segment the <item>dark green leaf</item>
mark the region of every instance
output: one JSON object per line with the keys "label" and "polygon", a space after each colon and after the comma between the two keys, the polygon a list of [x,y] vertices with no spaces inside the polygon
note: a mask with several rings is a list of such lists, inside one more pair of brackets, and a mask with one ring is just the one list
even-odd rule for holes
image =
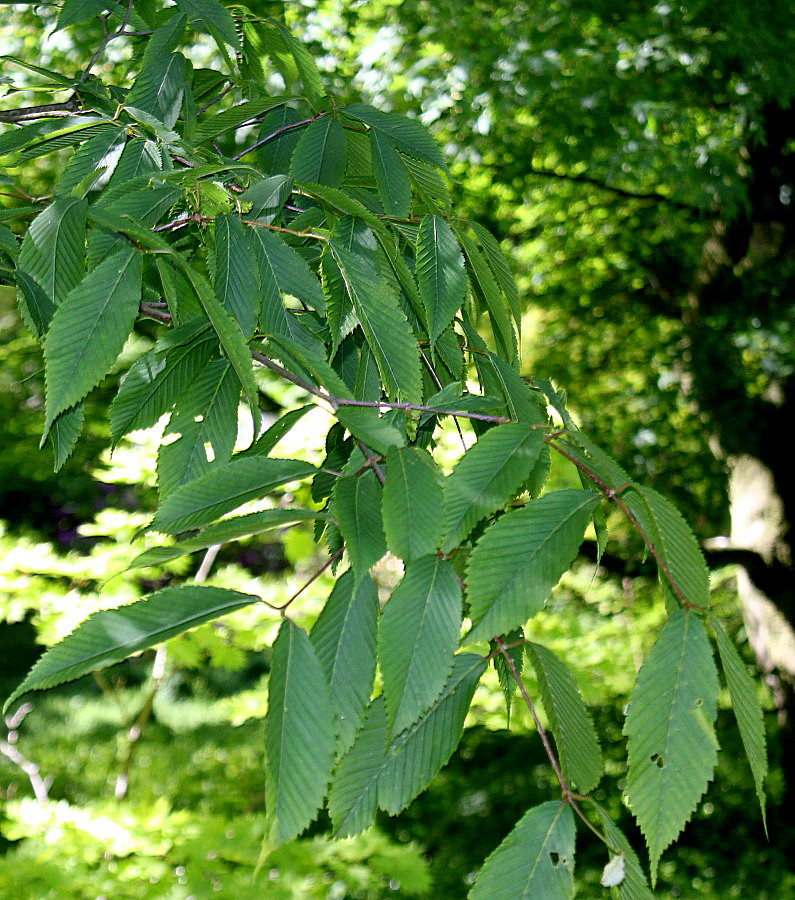
{"label": "dark green leaf", "polygon": [[343,111],[346,115],[364,122],[374,129],[388,137],[401,152],[422,159],[443,170],[447,170],[443,156],[430,132],[419,122],[401,115],[383,112],[365,104],[356,103],[345,107]]}
{"label": "dark green leaf", "polygon": [[346,142],[344,130],[338,119],[331,116],[324,116],[310,123],[299,139],[292,157],[290,173],[296,181],[337,187],[340,183],[345,170]]}
{"label": "dark green leaf", "polygon": [[372,159],[379,195],[386,215],[401,218],[408,217],[411,199],[411,185],[407,172],[400,156],[390,138],[374,127],[370,132],[370,139],[372,151]]}
{"label": "dark green leaf", "polygon": [[187,20],[185,13],[178,13],[158,27],[147,43],[144,51],[141,70],[126,98],[125,105],[148,113],[164,124],[167,129],[173,128],[180,114],[186,85],[185,70],[185,59],[181,54],[174,52],[183,34]]}
{"label": "dark green leaf", "polygon": [[434,348],[440,335],[447,329],[464,300],[467,284],[463,256],[452,230],[445,220],[438,216],[425,216],[420,226],[416,246],[416,274],[420,292],[426,313],[431,347]]}
{"label": "dark green leaf", "polygon": [[236,214],[223,214],[216,217],[215,224],[215,272],[214,285],[216,296],[221,304],[237,321],[244,336],[249,337],[253,333],[259,310],[259,299],[257,295],[257,281],[252,277],[256,264],[255,257],[239,218]]}
{"label": "dark green leaf", "polygon": [[431,455],[425,451],[413,448],[391,448],[387,456],[387,472],[383,498],[383,513],[385,534],[389,550],[407,562],[435,552],[441,541],[443,523],[439,513],[443,503],[442,476]]}
{"label": "dark green leaf", "polygon": [[369,570],[386,553],[386,544],[383,532],[381,513],[382,488],[371,469],[358,474],[336,479],[333,495],[333,514],[346,545],[346,550],[357,582],[364,578]]}

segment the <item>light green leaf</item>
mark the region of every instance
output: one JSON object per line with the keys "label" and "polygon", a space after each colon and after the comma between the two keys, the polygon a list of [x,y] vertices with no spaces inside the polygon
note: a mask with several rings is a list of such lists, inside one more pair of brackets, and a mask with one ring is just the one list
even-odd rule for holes
{"label": "light green leaf", "polygon": [[201,25],[201,30],[205,30],[215,38],[232,47],[236,50],[239,49],[239,41],[236,30],[234,20],[230,12],[216,0],[177,0],[177,5],[187,14],[190,25],[194,28]]}
{"label": "light green leaf", "polygon": [[641,668],[631,695],[624,730],[628,738],[627,801],[645,837],[649,849],[653,886],[661,853],[678,835],[694,811],[712,776],[717,759],[717,743],[714,730],[719,684],[710,645],[702,624],[693,613],[676,608]]}
{"label": "light green leaf", "polygon": [[177,489],[162,503],[153,520],[146,530],[154,530],[169,534],[174,534],[205,526],[224,514],[251,500],[266,496],[270,491],[287,483],[308,477],[317,471],[314,466],[298,460],[294,460],[254,457],[232,461],[216,467],[207,475]]}
{"label": "light green leaf", "polygon": [[477,684],[487,665],[486,660],[474,654],[455,655],[453,668],[445,686],[431,708],[412,726],[398,735],[387,748],[386,761],[378,779],[378,801],[380,808],[394,816],[405,808],[429,783],[450,758],[460,740],[465,719]]}
{"label": "light green leaf", "polygon": [[667,500],[655,491],[642,485],[634,484],[621,494],[621,499],[637,522],[644,537],[652,547],[661,577],[670,587],[680,603],[705,608],[709,606],[709,575],[703,555],[691,530],[677,509]]}
{"label": "light green leaf", "polygon": [[315,110],[319,110],[323,105],[325,92],[321,76],[313,55],[309,51],[304,44],[293,36],[291,32],[275,19],[269,19],[266,24],[276,32],[283,45],[292,57],[302,83],[307,100]]}
{"label": "light green leaf", "polygon": [[424,217],[421,223],[416,244],[416,274],[421,298],[425,308],[431,347],[435,348],[438,338],[450,324],[465,298],[467,283],[463,257],[452,229],[442,217],[429,215]]}
{"label": "light green leaf", "polygon": [[[162,163],[158,145],[155,141],[132,137],[126,144],[109,182],[106,192],[129,191],[129,183],[136,179],[162,170]],[[173,189],[177,195],[178,191]]]}
{"label": "light green leaf", "polygon": [[428,452],[414,448],[402,448],[392,447],[387,456],[386,478],[383,496],[383,514],[385,534],[389,550],[407,562],[435,552],[440,545],[442,533],[442,520],[439,514],[443,501],[442,476],[432,457]]}
{"label": "light green leaf", "polygon": [[[120,158],[126,138],[125,130],[117,127],[108,127],[94,135],[76,151],[66,166],[57,184],[57,194],[66,195],[74,192],[84,196],[94,189],[100,179],[109,178]],[[79,191],[74,190],[79,187]]]}
{"label": "light green leaf", "polygon": [[763,714],[758,700],[756,683],[749,673],[734,644],[718,621],[712,617],[711,622],[715,631],[723,670],[732,700],[732,706],[752,773],[763,820],[766,830],[766,799],[764,789],[764,783],[768,770],[767,754]]}
{"label": "light green leaf", "polygon": [[529,476],[543,445],[543,435],[527,425],[510,423],[490,429],[461,458],[444,484],[444,533],[443,550],[447,554],[464,540],[478,521],[499,509],[520,489]]}
{"label": "light green leaf", "polygon": [[72,25],[81,24],[99,15],[107,6],[107,0],[65,0],[59,15],[57,25],[58,30],[65,28]]}
{"label": "light green leaf", "polygon": [[410,156],[422,159],[447,172],[446,164],[439,148],[429,131],[419,121],[397,114],[383,112],[365,104],[356,103],[345,107],[343,111],[346,115],[364,122],[390,139],[397,149]]}
{"label": "light green leaf", "polygon": [[494,634],[503,634],[522,624],[541,609],[549,593],[576,556],[592,511],[599,499],[592,491],[564,490],[548,494],[506,514],[487,530],[477,543],[468,561],[466,580],[473,628],[466,638],[467,642],[491,639]]}
{"label": "light green leaf", "polygon": [[574,897],[575,888],[574,877],[575,829],[574,816],[570,806],[558,801],[549,801],[528,811],[506,838],[485,861],[468,896],[468,900],[552,900],[569,900]]}
{"label": "light green leaf", "polygon": [[344,130],[338,119],[331,116],[323,116],[310,123],[299,139],[292,157],[290,173],[297,182],[307,182],[334,187],[339,186],[345,170],[346,148],[346,140]]}
{"label": "light green leaf", "polygon": [[181,587],[168,587],[134,604],[92,614],[70,635],[47,651],[38,661],[22,683],[5,702],[4,711],[18,698],[28,691],[46,689],[78,678],[88,673],[122,661],[131,655],[167,640],[189,629],[259,601],[257,596],[214,587],[192,585]]}
{"label": "light green leaf", "polygon": [[169,546],[163,546],[151,548],[136,556],[127,569],[131,569],[162,565],[165,562],[219,544],[226,544],[243,538],[268,532],[274,530],[282,530],[294,524],[328,518],[326,513],[319,511],[277,508],[243,515],[223,520],[204,529],[196,536]]}
{"label": "light green leaf", "polygon": [[33,220],[22,243],[18,261],[18,269],[31,277],[44,291],[49,300],[56,306],[60,305],[72,289],[83,279],[85,272],[85,240],[87,204],[85,200],[68,197],[56,197],[50,205]]}
{"label": "light green leaf", "polygon": [[379,777],[386,764],[385,747],[388,739],[385,708],[383,695],[379,695],[370,704],[363,727],[356,736],[355,741],[350,750],[337,767],[330,787],[328,806],[336,837],[341,838],[357,834],[373,824],[377,807]]}
{"label": "light green leaf", "polygon": [[47,386],[45,436],[56,416],[83,399],[104,377],[122,349],[136,318],[141,294],[142,258],[135,248],[129,247],[119,251],[95,268],[69,294],[55,312],[45,343],[45,374]]}
{"label": "light green leaf", "polygon": [[599,804],[592,800],[594,806],[602,819],[606,838],[612,851],[624,857],[624,879],[618,887],[618,895],[621,900],[654,900],[638,857],[623,833],[615,824],[607,813]]}
{"label": "light green leaf", "polygon": [[265,732],[266,770],[266,836],[271,850],[296,837],[310,824],[322,804],[331,773],[334,747],[334,731],[331,694],[313,646],[305,632],[289,620],[285,620],[274,643]]}
{"label": "light green leaf", "polygon": [[435,555],[420,558],[408,565],[405,576],[394,590],[383,611],[378,634],[379,663],[382,671],[389,732],[396,735],[414,723],[434,702],[444,687],[452,666],[461,624],[461,591],[456,574],[448,562]]}
{"label": "light green leaf", "polygon": [[382,558],[386,551],[386,544],[383,532],[381,513],[382,488],[371,469],[357,475],[337,478],[334,488],[332,506],[333,514],[346,545],[346,549],[357,583],[364,578],[370,568]]}
{"label": "light green leaf", "polygon": [[253,251],[246,238],[246,234],[237,214],[222,214],[215,218],[215,272],[214,285],[216,296],[223,307],[235,317],[244,336],[249,338],[253,332],[258,313],[259,302],[256,279],[252,278],[256,265]]}
{"label": "light green leaf", "polygon": [[185,72],[185,59],[181,54],[174,52],[183,34],[187,20],[185,13],[178,13],[158,27],[147,43],[144,51],[141,70],[125,100],[125,105],[141,110],[152,115],[169,129],[173,128],[180,114],[186,85]]}
{"label": "light green leaf", "polygon": [[[510,728],[510,719],[513,697],[517,686],[515,677],[505,658],[495,641],[490,641],[490,649],[493,654],[492,662],[497,673],[499,682],[502,689],[506,704],[506,727]],[[525,637],[523,628],[519,627],[501,637],[502,643],[506,645],[506,652],[518,674],[521,676],[524,662],[524,656],[523,643],[513,646],[509,646],[518,642],[524,642]]]}
{"label": "light green leaf", "polygon": [[331,251],[341,271],[346,287],[370,348],[374,355],[389,397],[399,397],[405,401],[417,403],[421,396],[421,384],[418,346],[396,298],[388,291],[383,280],[379,280],[375,239],[368,228],[352,217],[344,217],[335,230],[330,245]]}
{"label": "light green leaf", "polygon": [[563,662],[547,648],[535,643],[527,642],[526,650],[537,676],[542,699],[558,749],[564,778],[570,785],[575,784],[579,793],[589,794],[597,785],[603,773],[603,763],[600,747],[590,715],[583,701],[575,680]]}
{"label": "light green leaf", "polygon": [[132,431],[153,426],[170,408],[192,383],[207,362],[216,344],[214,335],[206,334],[196,342],[177,346],[167,353],[152,350],[143,355],[132,365],[111,404],[109,416],[111,434],[114,444],[118,444],[122,436]]}
{"label": "light green leaf", "polygon": [[370,144],[372,152],[372,158],[378,192],[387,216],[404,218],[409,215],[411,196],[411,184],[400,155],[389,137],[374,127],[370,132]]}
{"label": "light green leaf", "polygon": [[403,446],[406,442],[405,436],[394,426],[389,423],[386,416],[380,416],[377,409],[365,407],[343,406],[337,408],[336,415],[338,419],[352,435],[380,454],[386,454],[390,448]]}
{"label": "light green leaf", "polygon": [[364,577],[356,587],[352,571],[348,570],[341,575],[312,629],[310,637],[331,691],[337,736],[336,755],[341,756],[350,749],[362,724],[369,700],[375,673],[376,659],[377,622],[380,608],[376,586],[369,577]]}

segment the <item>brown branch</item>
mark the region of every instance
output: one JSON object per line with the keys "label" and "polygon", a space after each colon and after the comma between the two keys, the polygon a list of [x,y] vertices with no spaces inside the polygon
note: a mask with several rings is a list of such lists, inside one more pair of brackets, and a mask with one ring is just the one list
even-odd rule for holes
{"label": "brown branch", "polygon": [[0,123],[14,123],[44,118],[70,116],[81,107],[76,94],[73,94],[67,101],[0,111]]}
{"label": "brown branch", "polygon": [[323,116],[327,115],[327,113],[319,113],[309,118],[293,123],[282,126],[270,134],[256,142],[232,157],[233,160],[238,160],[249,153],[257,149],[280,134],[290,130],[307,124]]}

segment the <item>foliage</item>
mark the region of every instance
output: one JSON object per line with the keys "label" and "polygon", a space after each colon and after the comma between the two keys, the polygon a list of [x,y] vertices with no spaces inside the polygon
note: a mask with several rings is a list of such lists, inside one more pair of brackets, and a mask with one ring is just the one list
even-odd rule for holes
{"label": "foliage", "polygon": [[[136,560],[147,565],[275,525],[262,509],[224,520],[249,502],[264,502],[287,513],[282,524],[316,517],[315,538],[329,556],[306,585],[330,568],[340,577],[310,634],[302,627],[301,588],[282,602],[221,586],[177,585],[91,617],[45,655],[7,702],[160,643],[184,630],[260,600],[283,620],[272,647],[265,743],[266,817],[251,822],[247,846],[263,844],[258,871],[275,865],[327,804],[335,834],[354,837],[373,823],[378,810],[398,815],[423,791],[455,752],[479,681],[494,656],[514,680],[544,742],[561,796],[531,808],[484,864],[470,897],[573,896],[576,817],[599,831],[610,858],[626,855],[632,891],[643,896],[645,879],[618,831],[588,794],[598,786],[603,765],[591,721],[567,664],[539,642],[526,646],[556,748],[543,728],[513,651],[525,641],[517,630],[541,611],[550,592],[571,565],[591,523],[600,536],[608,503],[639,533],[657,565],[669,616],[629,698],[627,797],[649,845],[653,883],[662,852],[680,833],[714,773],[717,676],[704,624],[711,599],[705,566],[691,530],[667,500],[633,481],[577,429],[551,385],[519,375],[518,292],[492,235],[452,214],[444,156],[420,122],[329,95],[312,54],[280,21],[208,1],[164,7],[146,1],[108,11],[100,50],[125,38],[133,47],[133,75],[120,85],[91,75],[98,53],[76,77],[12,59],[47,80],[39,89],[71,92],[55,108],[27,109],[17,121],[34,120],[0,135],[0,153],[15,156],[72,147],[51,199],[6,210],[2,251],[24,320],[43,348],[46,388],[44,432],[60,468],[79,439],[87,395],[104,380],[145,320],[158,323],[155,345],[130,364],[111,408],[112,441],[170,416],[157,458],[159,505],[141,531],[176,537],[176,544]],[[324,458],[270,456],[301,416],[291,411],[264,433],[262,409],[274,375],[295,386],[327,413]],[[730,687],[741,696],[740,725],[762,802],[766,760],[754,693],[727,649]],[[378,604],[370,573],[389,551],[405,573]],[[193,31],[210,37],[221,62],[207,69],[190,53]],[[551,450],[575,468],[581,487],[549,481]],[[79,0],[66,0],[58,28],[76,25],[99,10]],[[462,439],[453,467],[442,445],[450,421]],[[153,813],[171,828],[168,809]],[[68,809],[44,812],[70,820]],[[297,496],[307,508],[288,508]]]}

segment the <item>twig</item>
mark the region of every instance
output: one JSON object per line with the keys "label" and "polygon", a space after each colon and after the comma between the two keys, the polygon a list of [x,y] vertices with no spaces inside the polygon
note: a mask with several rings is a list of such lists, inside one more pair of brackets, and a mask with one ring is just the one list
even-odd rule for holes
{"label": "twig", "polygon": [[299,589],[283,604],[279,605],[272,604],[264,600],[261,601],[271,608],[284,614],[285,610],[325,571],[338,559],[339,559],[344,551],[344,547],[340,547]]}
{"label": "twig", "polygon": [[[125,33],[125,30],[132,11],[133,0],[128,0],[127,6],[121,24],[117,30],[111,33],[105,32],[104,38],[100,45],[92,56],[82,73],[80,78],[80,82],[84,82],[90,74],[91,70],[111,40]],[[104,31],[109,17],[109,15],[102,20]]]}
{"label": "twig", "polygon": [[203,113],[213,105],[220,100],[233,89],[234,85],[233,83],[229,83],[225,89],[219,94],[198,110],[197,115],[201,115]]}
{"label": "twig", "polygon": [[357,445],[367,461],[367,466],[372,469],[376,477],[382,486],[385,484],[385,476],[378,462],[379,458],[371,451],[367,445],[358,438],[355,438]]}
{"label": "twig", "polygon": [[328,114],[326,113],[319,113],[309,118],[282,126],[270,134],[256,142],[231,158],[236,161],[268,142],[272,139],[280,134],[292,129],[308,124],[320,117]]}
{"label": "twig", "polygon": [[25,703],[11,716],[6,717],[5,722],[9,732],[7,741],[0,738],[0,752],[27,775],[37,801],[42,805],[49,801],[48,792],[53,780],[52,776],[41,777],[38,765],[27,759],[21,754],[16,746],[16,742],[18,738],[18,728],[26,716],[33,708],[30,703]]}

